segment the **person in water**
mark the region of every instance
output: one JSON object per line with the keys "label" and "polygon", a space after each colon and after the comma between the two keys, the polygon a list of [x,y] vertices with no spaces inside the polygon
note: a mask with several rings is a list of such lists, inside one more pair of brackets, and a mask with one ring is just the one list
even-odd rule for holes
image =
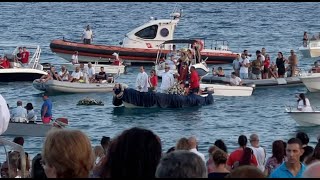
{"label": "person in water", "polygon": [[311,108],[310,102],[308,98],[306,98],[304,93],[300,93],[298,97],[297,95],[298,99],[297,101],[298,103],[297,109],[300,111],[306,112],[310,112],[313,111],[312,106]]}

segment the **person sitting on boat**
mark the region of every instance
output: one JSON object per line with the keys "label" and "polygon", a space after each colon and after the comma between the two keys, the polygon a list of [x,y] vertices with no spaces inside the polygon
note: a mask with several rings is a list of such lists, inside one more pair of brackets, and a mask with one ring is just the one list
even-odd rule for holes
{"label": "person sitting on boat", "polygon": [[309,72],[309,73],[313,72],[311,73],[320,73],[320,71],[319,62],[317,61],[314,62],[314,67],[312,67],[312,68]]}
{"label": "person sitting on boat", "polygon": [[191,66],[190,71],[191,71],[190,76],[190,82],[189,80],[190,88],[190,93],[198,94],[199,93],[200,83],[200,78],[197,71],[196,72],[196,68],[193,66]]}
{"label": "person sitting on boat", "polygon": [[7,57],[8,56],[4,56],[4,58],[0,60],[0,68],[2,69],[6,69],[10,68],[10,63]]}
{"label": "person sitting on boat", "polygon": [[70,77],[68,76],[70,76],[69,72],[63,64],[61,67],[61,70],[58,74],[62,82],[63,81],[68,81]]}
{"label": "person sitting on boat", "polygon": [[174,84],[174,78],[172,73],[170,71],[169,73],[170,67],[171,66],[167,66],[165,67],[165,71],[162,75],[162,82],[160,88],[161,93],[167,93],[169,88],[173,86]]}
{"label": "person sitting on boat", "polygon": [[308,37],[308,36],[307,32],[304,32],[303,39],[303,46],[306,47],[307,47]]}
{"label": "person sitting on boat", "polygon": [[221,68],[223,67],[218,67],[217,76],[220,77],[225,77],[225,74],[223,69]]}
{"label": "person sitting on boat", "polygon": [[73,65],[75,64],[79,64],[78,57],[78,51],[75,51],[71,58],[71,61]]}
{"label": "person sitting on boat", "polygon": [[78,66],[74,69],[76,70],[72,72],[71,77],[69,81],[70,82],[80,82],[78,81],[83,80],[83,74],[80,70],[80,67]]}
{"label": "person sitting on boat", "polygon": [[111,55],[115,56],[115,60],[113,61],[112,65],[116,65],[120,66],[122,63],[121,59],[119,58],[119,54],[118,53],[114,53]]}
{"label": "person sitting on boat", "polygon": [[27,119],[30,124],[30,122],[33,123],[36,121],[37,117],[35,114],[35,112],[34,112],[32,103],[27,103],[27,106],[26,104],[25,108],[27,111]]}
{"label": "person sitting on boat", "polygon": [[158,78],[156,74],[156,72],[153,68],[150,73],[150,76],[148,78],[148,91],[151,92],[156,92],[158,84]]}
{"label": "person sitting on boat", "polygon": [[179,73],[180,71],[178,78],[178,82],[180,82],[180,84],[185,84],[185,82],[187,79],[189,72],[189,70],[186,62],[183,62],[180,68],[180,69]]}
{"label": "person sitting on boat", "polygon": [[82,38],[84,44],[91,44],[93,41],[93,32],[88,24],[87,26],[83,33]]}
{"label": "person sitting on boat", "polygon": [[308,98],[306,98],[304,93],[300,93],[298,97],[297,95],[298,99],[297,101],[298,103],[297,110],[305,112],[312,112],[313,110],[310,104],[310,102]]}
{"label": "person sitting on boat", "polygon": [[140,71],[138,75],[137,76],[135,86],[137,91],[142,92],[148,92],[148,76],[146,72],[145,71],[144,66],[140,66]]}
{"label": "person sitting on boat", "polygon": [[213,66],[212,69],[212,76],[217,76],[217,72]]}
{"label": "person sitting on boat", "polygon": [[27,47],[23,47],[23,52],[21,54],[21,62],[24,67],[27,67],[28,66],[30,53],[26,48]]}
{"label": "person sitting on boat", "polygon": [[104,67],[100,67],[100,71],[97,75],[96,73],[95,79],[96,81],[94,82],[98,82],[101,83],[107,80],[107,75],[105,71],[104,73]]}
{"label": "person sitting on boat", "polygon": [[237,76],[235,72],[233,72],[231,73],[230,84],[232,86],[241,86],[242,84],[242,80]]}
{"label": "person sitting on boat", "polygon": [[88,75],[88,79],[90,83],[96,82],[95,81],[95,77],[96,71],[95,73],[95,68],[93,67],[91,62],[89,62],[88,65],[87,73]]}
{"label": "person sitting on boat", "polygon": [[27,122],[27,111],[26,109],[22,107],[22,101],[18,100],[20,101],[17,101],[17,107],[14,109],[13,109],[11,117],[12,117],[11,120],[13,122]]}
{"label": "person sitting on boat", "polygon": [[273,60],[270,65],[269,72],[270,76],[269,74],[269,78],[271,76],[275,78],[278,78],[278,73],[276,64],[275,64]]}
{"label": "person sitting on boat", "polygon": [[21,62],[22,53],[23,51],[22,47],[19,47],[18,50],[19,51],[16,55],[15,58],[15,62]]}

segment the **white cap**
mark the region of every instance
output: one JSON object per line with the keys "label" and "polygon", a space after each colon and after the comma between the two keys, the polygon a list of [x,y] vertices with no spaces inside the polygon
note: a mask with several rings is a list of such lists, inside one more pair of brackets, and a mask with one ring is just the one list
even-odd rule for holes
{"label": "white cap", "polygon": [[115,52],[111,55],[116,56],[120,56]]}

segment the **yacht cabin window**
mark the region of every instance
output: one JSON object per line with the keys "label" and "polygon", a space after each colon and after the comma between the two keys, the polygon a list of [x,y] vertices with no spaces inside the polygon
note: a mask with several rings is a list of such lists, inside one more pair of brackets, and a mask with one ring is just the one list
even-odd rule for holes
{"label": "yacht cabin window", "polygon": [[158,26],[159,25],[154,25],[147,27],[141,30],[134,34],[138,37],[145,39],[155,39],[157,34]]}

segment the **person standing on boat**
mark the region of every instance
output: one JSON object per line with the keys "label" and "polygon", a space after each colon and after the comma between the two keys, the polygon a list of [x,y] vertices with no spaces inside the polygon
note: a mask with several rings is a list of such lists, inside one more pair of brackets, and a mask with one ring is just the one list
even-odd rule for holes
{"label": "person standing on boat", "polygon": [[284,75],[286,70],[285,69],[285,64],[287,61],[283,56],[282,52],[278,52],[278,58],[276,60],[276,65],[278,69],[278,77],[280,78],[284,78]]}
{"label": "person standing on boat", "polygon": [[240,78],[243,79],[248,79],[248,68],[250,65],[249,59],[245,57],[247,56],[243,53],[242,55],[241,53],[241,59],[242,59],[240,63]]}
{"label": "person standing on boat", "polygon": [[189,71],[187,64],[188,63],[183,62],[181,65],[178,78],[178,82],[180,82],[180,84],[184,84],[185,86],[185,82],[186,82]]}
{"label": "person standing on boat", "polygon": [[238,53],[237,56],[235,60],[233,62],[233,67],[234,71],[236,74],[236,76],[240,76],[240,60],[239,62],[240,58],[240,56]]}
{"label": "person standing on boat", "polygon": [[303,46],[306,47],[307,47],[308,37],[308,36],[307,32],[304,32],[303,39]]}
{"label": "person standing on boat", "polygon": [[22,64],[24,67],[28,66],[30,53],[31,52],[27,51],[26,47],[23,47],[23,51],[21,55],[21,60]]}
{"label": "person standing on boat", "polygon": [[116,65],[120,66],[122,63],[121,59],[119,58],[119,54],[115,52],[111,55],[115,56],[115,60],[113,61],[112,65]]}
{"label": "person standing on boat", "polygon": [[173,86],[174,84],[174,78],[172,73],[168,71],[171,69],[169,68],[171,67],[166,65],[165,70],[165,71],[162,75],[162,82],[160,88],[161,92],[163,93],[167,93],[169,88]]}
{"label": "person standing on boat", "polygon": [[292,51],[291,49],[290,53],[292,54],[288,57],[289,63],[289,68],[291,72],[289,77],[291,77],[295,76],[297,68],[298,62],[298,58],[293,49]]}
{"label": "person standing on boat", "polygon": [[298,97],[298,101],[297,99],[298,104],[297,108],[299,111],[308,112],[312,112],[313,110],[310,104],[310,102],[308,98],[306,98],[304,93],[300,93]]}
{"label": "person standing on boat", "polygon": [[156,72],[153,68],[150,73],[150,75],[148,79],[148,83],[149,87],[148,85],[149,92],[156,92],[158,84],[158,78],[156,74]]}
{"label": "person standing on boat", "polygon": [[194,66],[191,66],[190,71],[191,71],[190,78],[190,93],[198,94],[199,93],[200,83],[200,78],[197,71],[196,70]]}
{"label": "person standing on boat", "polygon": [[73,65],[75,64],[79,64],[78,59],[78,51],[75,51],[71,58],[71,61]]}
{"label": "person standing on boat", "polygon": [[148,76],[143,66],[140,67],[140,72],[137,77],[136,80],[136,90],[140,92],[148,92]]}
{"label": "person standing on boat", "polygon": [[15,60],[15,62],[21,62],[22,53],[23,51],[22,47],[19,47],[18,50],[19,51],[16,55]]}
{"label": "person standing on boat", "polygon": [[93,41],[93,33],[89,25],[87,25],[87,26],[83,33],[82,39],[84,44],[91,44]]}
{"label": "person standing on boat", "polygon": [[41,110],[41,118],[43,123],[45,124],[49,124],[51,119],[52,119],[52,102],[49,98],[47,93],[44,93],[43,96],[43,102],[44,100]]}
{"label": "person standing on boat", "polygon": [[11,120],[14,122],[26,122],[27,120],[27,111],[26,109],[22,107],[22,101],[18,100],[20,101],[17,101],[17,106],[13,111],[11,116]]}

